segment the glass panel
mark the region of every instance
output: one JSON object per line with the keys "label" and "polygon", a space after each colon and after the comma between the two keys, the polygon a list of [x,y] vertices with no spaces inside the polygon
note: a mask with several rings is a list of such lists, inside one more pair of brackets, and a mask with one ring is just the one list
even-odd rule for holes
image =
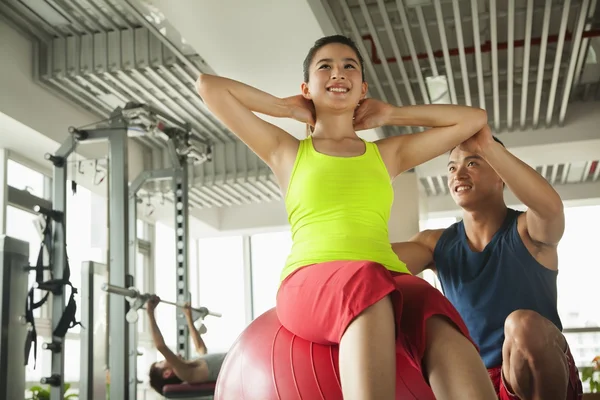
{"label": "glass panel", "polygon": [[565,208],[566,230],[558,246],[559,268],[560,272],[558,276],[558,308],[564,327],[600,327],[600,315],[597,298],[598,288],[598,280],[589,278],[597,276],[600,256],[600,250],[598,244],[598,235],[593,233],[585,233],[597,231],[600,220],[600,206],[587,206],[583,207]]}
{"label": "glass panel", "polygon": [[41,198],[45,198],[44,194],[44,175],[12,160],[8,160],[7,165],[7,181],[8,185],[21,190],[27,190],[34,195]]}
{"label": "glass panel", "polygon": [[80,348],[81,344],[79,339],[66,339],[64,345],[65,352],[64,373],[66,383],[72,383],[78,381],[80,377]]}
{"label": "glass panel", "polygon": [[[155,252],[155,292],[160,298],[170,301],[176,301],[176,276],[175,263],[176,259],[175,244],[175,234],[173,229],[161,223],[157,222],[155,232],[156,239],[154,244]],[[155,310],[157,323],[163,335],[166,344],[174,349],[176,345],[177,332],[176,331],[176,315],[174,306],[160,305]]]}
{"label": "glass panel", "polygon": [[572,333],[566,333],[564,334],[569,344],[570,349],[577,366],[590,366],[593,360],[596,356],[600,356],[600,327],[598,332]]}
{"label": "glass panel", "polygon": [[[27,242],[29,243],[29,263],[32,267],[36,265],[41,242],[41,236],[35,227],[34,222],[38,217],[36,215],[8,205],[6,209],[7,215],[7,220],[6,231],[7,235]],[[35,271],[31,271],[28,276],[28,289],[35,283]],[[39,290],[34,290],[34,301],[38,301],[42,298],[44,293]],[[41,315],[41,307],[34,311],[34,317],[38,319]],[[23,295],[23,302],[25,305],[26,292]]]}
{"label": "glass panel", "polygon": [[208,332],[203,336],[209,352],[226,352],[245,327],[245,303],[243,252],[243,242],[241,236],[204,239],[198,240],[198,253],[200,288],[200,305],[223,314],[222,318],[207,317],[206,322]]}
{"label": "glass panel", "polygon": [[276,305],[276,296],[280,281],[280,275],[292,246],[291,231],[258,234],[251,236],[252,282],[253,308],[253,317],[256,318]]}

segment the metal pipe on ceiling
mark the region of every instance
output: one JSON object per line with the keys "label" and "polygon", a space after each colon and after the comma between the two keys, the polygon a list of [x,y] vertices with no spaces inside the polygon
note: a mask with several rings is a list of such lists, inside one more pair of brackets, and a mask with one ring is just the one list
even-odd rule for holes
{"label": "metal pipe on ceiling", "polygon": [[[351,30],[353,38],[359,50],[363,54],[368,54],[363,42],[360,37],[357,26],[345,0],[339,0],[346,19]],[[373,83],[373,85],[379,94],[379,99],[387,103],[390,103],[384,90],[374,67],[369,57],[364,58],[366,71],[367,71],[370,77],[369,81]],[[393,126],[391,129],[398,133],[401,133],[401,128],[397,126]]]}
{"label": "metal pipe on ceiling", "polygon": [[594,163],[595,163],[593,167],[595,169],[593,173],[592,181],[594,181],[594,182],[599,180],[600,172],[600,166],[598,162],[598,160],[594,161]]}
{"label": "metal pipe on ceiling", "polygon": [[527,7],[525,29],[525,40],[523,56],[523,68],[522,72],[521,95],[520,122],[520,128],[525,129],[527,117],[527,107],[529,72],[531,48],[531,42],[533,19],[533,0],[527,0]]}
{"label": "metal pipe on ceiling", "polygon": [[[358,33],[357,27],[352,15],[351,14],[345,0],[340,0],[341,5],[346,19],[354,37],[354,39],[361,53],[366,55],[368,53],[362,42]],[[379,98],[386,102],[389,102],[385,93],[378,78],[377,74],[373,66],[368,57],[365,60],[365,67],[367,70],[375,87],[379,94]]]}
{"label": "metal pipe on ceiling", "polygon": [[434,5],[437,21],[438,19],[438,27],[442,49],[445,66],[445,74],[447,78],[450,96],[452,104],[457,104],[457,97],[455,88],[452,68],[452,64],[450,58],[448,50],[448,44],[445,29],[446,29],[443,23],[443,18],[440,0],[434,0]]}
{"label": "metal pipe on ceiling", "polygon": [[483,75],[482,57],[481,53],[480,32],[478,13],[478,0],[471,0],[471,10],[473,31],[475,59],[476,63],[477,79],[479,99],[479,107],[486,110]]}
{"label": "metal pipe on ceiling", "polygon": [[122,21],[124,25],[131,29],[137,28],[136,27],[136,25],[131,22],[117,7],[112,4],[112,0],[91,0],[95,2],[97,1],[101,1],[104,6],[108,7],[113,14],[114,15],[119,17]]}
{"label": "metal pipe on ceiling", "polygon": [[[364,18],[370,31],[375,44],[376,48],[380,48],[383,53],[383,46],[382,46],[376,31],[372,20],[368,12],[366,7],[365,0],[358,0],[362,10]],[[392,92],[396,106],[403,106],[403,102],[401,98],[396,85],[391,85],[390,88]],[[393,81],[393,76],[388,64],[386,60],[382,59],[382,64],[385,76],[388,81]],[[408,127],[408,126],[404,128],[407,129],[409,133],[413,133],[418,128],[414,127]]]}
{"label": "metal pipe on ceiling", "polygon": [[[416,56],[416,51],[411,31],[411,29],[404,29],[405,41],[408,46],[411,59],[422,97],[424,104],[430,104],[429,95],[425,83],[418,58]],[[404,6],[403,0],[396,0],[396,7],[399,14],[401,22],[404,26],[408,26],[408,20]],[[390,39],[396,36],[392,33],[390,33]],[[406,73],[406,70],[402,68],[400,71]],[[395,48],[397,48],[397,42],[394,41]],[[382,2],[382,0],[378,0],[378,2]],[[412,97],[414,101],[414,95]]]}
{"label": "metal pipe on ceiling", "polygon": [[578,59],[578,53],[583,50],[581,45],[582,39],[582,35],[589,9],[590,1],[588,0],[583,0],[578,17],[574,41],[572,43],[572,50],[568,69],[564,83],[563,96],[559,112],[559,125],[563,124],[565,119],[575,73],[575,66]]}
{"label": "metal pipe on ceiling", "polygon": [[[419,29],[419,22],[411,22],[407,24],[399,23],[392,24],[393,30],[403,30],[405,26],[414,29]],[[481,22],[483,22],[490,19],[490,13],[486,12],[482,12],[478,14],[477,19]],[[444,18],[444,26],[452,26],[454,23],[454,17]],[[373,5],[369,5],[372,15],[381,15],[381,12]],[[499,19],[507,17],[508,13],[509,12],[497,10],[497,18]],[[463,23],[473,22],[473,15],[465,15],[462,19]],[[395,10],[392,2],[387,2],[387,13],[393,13]],[[515,15],[525,14],[527,8],[523,7],[515,9]],[[426,25],[433,27],[437,26],[438,24],[437,20],[426,20]],[[543,12],[544,8],[543,6],[534,8],[534,13]],[[386,27],[378,26],[375,28],[379,31],[384,31]],[[552,7],[557,10],[561,8],[561,4],[557,4]],[[359,8],[356,5],[351,5],[350,8],[352,9]],[[443,1],[444,5],[453,1]],[[366,30],[360,32],[366,34]]]}
{"label": "metal pipe on ceiling", "polygon": [[550,183],[553,185],[557,184],[556,183],[559,166],[559,164],[554,164],[552,167],[552,171],[550,179]]}
{"label": "metal pipe on ceiling", "polygon": [[492,89],[494,100],[493,104],[494,122],[494,127],[496,132],[500,132],[500,117],[499,82],[497,74],[498,70],[498,49],[496,7],[496,0],[490,0],[490,29],[491,51],[492,81]]}
{"label": "metal pipe on ceiling", "polygon": [[88,12],[78,1],[68,0],[57,0],[55,1],[67,2],[71,8],[75,10],[85,17],[86,22],[91,24],[97,32],[105,32],[108,30],[98,22],[98,19],[88,13]]}
{"label": "metal pipe on ceiling", "polygon": [[470,88],[468,77],[468,69],[465,52],[464,51],[465,44],[464,43],[461,18],[460,7],[458,2],[453,2],[453,10],[455,21],[456,35],[457,39],[457,43],[459,50],[459,55],[462,79],[463,81],[463,87],[465,98],[465,105],[472,106]]}
{"label": "metal pipe on ceiling", "polygon": [[[85,26],[85,21],[81,21],[80,18],[76,18],[70,11],[68,11],[61,0],[46,0],[49,6],[56,10],[59,13],[68,18],[69,24],[64,25],[63,28],[67,30],[74,36],[79,36],[86,33],[93,36],[93,31],[86,24]],[[57,3],[60,2],[60,4]]]}
{"label": "metal pipe on ceiling", "polygon": [[[394,54],[397,59],[401,59],[401,55],[397,41],[393,31],[391,28],[391,23],[389,17],[387,13],[382,13],[383,20],[388,36]],[[397,63],[400,74],[405,83],[406,94],[407,94],[410,104],[414,105],[416,103],[412,88],[410,82],[409,82],[407,73],[403,63]],[[385,5],[383,0],[377,0],[377,3],[380,10],[385,10]],[[410,36],[410,30],[408,29],[404,31]],[[361,0],[361,4],[364,4],[364,0]],[[388,80],[393,81],[393,77],[391,80],[388,76]],[[385,64],[389,70],[387,62]],[[417,75],[419,75],[420,71],[417,71]],[[368,20],[371,21],[370,15]]]}
{"label": "metal pipe on ceiling", "polygon": [[571,164],[567,163],[568,164],[564,164],[564,165],[561,178],[561,183],[564,184],[568,183],[568,181],[567,181],[570,168]]}
{"label": "metal pipe on ceiling", "polygon": [[[190,102],[170,83],[156,72],[153,67],[146,67],[145,71],[153,78],[153,82],[158,81],[172,92],[174,96],[167,96],[173,103],[178,105],[180,109],[188,114],[190,119],[190,124],[192,120],[195,126],[196,124],[201,132],[201,137],[209,136],[209,138],[218,142],[222,142],[219,136],[203,123],[202,117],[200,115],[201,113],[196,108],[192,107]],[[177,98],[181,102],[174,102],[173,97]],[[202,133],[206,133],[208,135],[202,135]]]}
{"label": "metal pipe on ceiling", "polygon": [[202,120],[211,129],[219,135],[221,142],[228,141],[232,138],[223,127],[219,126],[211,119],[210,114],[208,116],[209,111],[201,100],[200,96],[181,80],[181,78],[171,71],[170,68],[164,65],[161,65],[157,67],[172,80],[180,84],[184,91],[186,91],[194,103],[199,107],[199,111],[198,115],[200,115]]}
{"label": "metal pipe on ceiling", "polygon": [[576,73],[575,76],[574,81],[578,84],[580,83],[580,78],[583,71],[582,67],[585,60],[589,51],[590,39],[586,35],[592,27],[592,21],[596,10],[597,0],[592,0],[589,9],[587,18],[587,22],[584,27],[584,31],[582,35],[583,39],[579,53],[577,64],[575,69]]}
{"label": "metal pipe on ceiling", "polygon": [[100,7],[92,0],[86,0],[86,3],[95,10],[95,12],[105,18],[105,19],[111,26],[114,31],[120,31],[122,28],[111,18],[113,17],[109,15]]}
{"label": "metal pipe on ceiling", "polygon": [[439,75],[436,62],[434,57],[427,26],[425,20],[421,6],[417,6],[415,9],[417,17],[421,31],[421,37],[424,42],[426,48],[427,56],[430,66],[433,77]]}
{"label": "metal pipe on ceiling", "polygon": [[[366,8],[365,0],[358,0],[364,18],[366,22],[373,39],[376,47],[382,51],[383,51],[383,47],[376,32],[375,33],[373,22]],[[384,57],[382,60],[382,66],[386,77],[388,81],[392,81],[393,77],[391,71],[387,62]],[[396,86],[394,85],[390,86],[395,101],[397,106],[402,106],[403,104]]]}
{"label": "metal pipe on ceiling", "polygon": [[538,61],[538,66],[534,104],[533,117],[533,127],[537,128],[539,121],[541,101],[541,97],[543,85],[544,68],[543,67],[545,63],[548,37],[549,25],[550,21],[552,0],[546,0],[544,14],[541,39],[540,50]]}
{"label": "metal pipe on ceiling", "polygon": [[508,0],[508,19],[507,28],[508,34],[507,65],[508,74],[507,77],[507,127],[509,131],[512,131],[513,125],[513,85],[514,63],[514,31],[515,9],[515,0]]}
{"label": "metal pipe on ceiling", "polygon": [[[548,99],[546,117],[546,126],[549,127],[552,122],[553,113],[556,97],[559,75],[560,71],[559,67],[561,62],[563,51],[569,16],[569,7],[572,0],[563,0],[565,1],[562,14],[559,32],[559,40],[557,44],[555,59],[555,68],[552,74],[551,86]],[[579,40],[576,36],[575,41]]]}

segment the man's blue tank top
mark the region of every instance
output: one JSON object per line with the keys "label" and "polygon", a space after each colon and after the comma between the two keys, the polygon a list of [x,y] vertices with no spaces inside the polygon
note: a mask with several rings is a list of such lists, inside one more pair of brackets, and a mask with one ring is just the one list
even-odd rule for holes
{"label": "man's blue tank top", "polygon": [[503,224],[482,252],[473,252],[469,246],[462,221],[454,224],[443,232],[434,250],[434,259],[440,282],[445,295],[461,315],[475,343],[479,346],[481,355],[487,368],[496,367],[502,365],[502,348],[504,340],[504,321],[513,311],[521,309],[533,310],[549,320],[562,332],[562,324],[557,311],[557,272],[546,268],[537,262],[524,245],[517,230],[517,220],[521,212],[509,209]]}

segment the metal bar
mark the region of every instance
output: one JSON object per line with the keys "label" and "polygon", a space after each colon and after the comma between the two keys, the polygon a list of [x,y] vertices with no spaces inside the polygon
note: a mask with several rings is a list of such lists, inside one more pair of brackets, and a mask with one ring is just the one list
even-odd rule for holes
{"label": "metal bar", "polygon": [[[375,30],[373,22],[370,16],[366,7],[365,0],[358,0],[364,18],[371,33],[375,46],[381,53],[381,64],[383,68],[386,77],[389,82],[394,80],[385,55],[383,49],[383,47]],[[398,91],[396,85],[391,85],[390,87],[395,101],[398,106],[402,106],[403,104]]]}
{"label": "metal bar", "polygon": [[21,319],[23,314],[23,306],[28,293],[28,272],[22,267],[28,265],[29,243],[2,234],[0,241],[0,369],[4,372],[0,373],[0,399],[20,399],[24,397],[25,389],[25,354],[24,349],[28,328]]}
{"label": "metal bar", "polygon": [[106,377],[107,328],[106,323],[107,315],[105,307],[106,301],[106,294],[101,292],[100,286],[108,277],[106,266],[90,261],[82,262],[81,275],[81,298],[79,306],[81,310],[81,322],[84,327],[94,327],[89,329],[82,330],[79,335],[80,341],[80,366],[79,399],[84,400],[105,399],[107,387],[105,383]]}
{"label": "metal bar", "polygon": [[[426,105],[430,103],[429,95],[425,83],[423,76],[412,36],[411,29],[408,28],[403,30],[413,65],[421,93],[423,101]],[[408,20],[404,6],[403,0],[396,0],[396,7],[399,13],[401,22],[403,26],[408,26]],[[393,36],[395,41],[395,35],[390,33],[390,41]],[[385,21],[390,21],[386,13]],[[397,42],[394,41],[394,47],[397,48]],[[411,86],[405,82],[404,84],[409,87]],[[382,3],[382,0],[378,0],[378,3]],[[404,67],[402,67],[401,71],[405,71]],[[391,30],[385,28],[388,32]],[[398,61],[401,58],[396,57]],[[414,94],[413,97],[412,101],[414,101]]]}
{"label": "metal bar", "polygon": [[468,70],[465,52],[464,49],[465,46],[463,37],[461,17],[460,6],[458,2],[453,2],[453,10],[455,21],[455,25],[458,48],[459,48],[459,56],[463,83],[463,87],[465,98],[465,105],[472,106],[470,88],[468,76]]}
{"label": "metal bar", "polygon": [[[74,25],[78,29],[84,33],[91,35],[93,35],[93,31],[85,24],[85,20],[83,21],[78,20],[73,14],[66,9],[62,0],[46,0],[47,3],[58,12],[68,17],[70,24]],[[77,36],[81,34],[81,32],[74,32],[70,25],[65,26],[75,35]]]}
{"label": "metal bar", "polygon": [[600,332],[600,327],[585,327],[583,328],[565,328],[561,331],[564,333],[593,333]]}
{"label": "metal bar", "polygon": [[51,33],[55,37],[66,38],[66,35],[48,22],[43,18],[20,2],[0,2],[0,4],[4,3],[9,7],[15,12],[30,21],[30,25],[37,26],[42,26],[45,31]]}
{"label": "metal bar", "polygon": [[[191,110],[187,108],[190,107],[190,102],[180,94],[180,91],[175,89],[172,84],[161,76],[151,67],[146,67],[145,70],[155,81],[162,83],[166,88],[170,89],[173,94],[174,95],[166,97],[179,107],[181,111],[185,111],[190,119],[190,122],[197,126],[198,134],[205,139],[207,137],[203,134],[205,131],[212,140],[221,141],[219,137],[209,128],[201,123],[195,122],[201,120],[203,116],[199,115],[198,110],[194,108]],[[181,104],[174,101],[173,96],[182,101]],[[153,81],[147,80],[151,82]]]}
{"label": "metal bar", "polygon": [[559,167],[559,164],[554,164],[552,167],[550,182],[552,185],[556,184],[556,180]]}
{"label": "metal bar", "polygon": [[[189,215],[188,190],[189,184],[187,159],[180,160],[181,166],[177,171],[173,179],[173,185],[175,212],[175,220],[176,266],[176,284],[177,302],[182,304],[189,300]],[[176,313],[177,339],[177,353],[185,359],[189,359],[190,355],[189,340],[189,332],[184,313],[180,311]]]}
{"label": "metal bar", "polygon": [[433,179],[433,177],[429,176],[425,178],[427,182],[432,195],[433,196],[439,195],[438,194],[438,192],[435,186]]}
{"label": "metal bar", "polygon": [[[137,230],[137,198],[136,194],[137,190],[132,193],[132,189],[130,186],[128,194],[128,205],[127,242],[129,246],[127,270],[126,273],[133,278],[133,286],[138,285],[137,268],[138,239]],[[128,338],[129,344],[129,379],[128,383],[129,393],[129,400],[137,399],[137,384],[138,330],[136,326],[132,329],[129,329],[129,334]]]}
{"label": "metal bar", "polygon": [[[67,160],[68,156],[75,150],[77,143],[72,135],[61,145],[53,157],[49,158],[54,162],[52,206],[53,212],[61,213],[61,218],[57,221],[52,221],[53,229],[53,236],[51,258],[50,262],[52,267],[53,279],[62,279],[67,263],[66,244],[67,198],[66,200]],[[57,400],[64,398],[64,342],[63,338],[52,336],[52,342],[58,344],[62,347],[61,351],[52,352],[51,359],[51,377],[58,378],[59,382],[58,386],[50,386],[50,399]],[[59,323],[64,311],[65,305],[64,286],[59,293],[53,293],[51,298],[52,318],[52,331],[54,332]]]}
{"label": "metal bar", "polygon": [[528,0],[527,5],[526,20],[525,35],[525,39],[523,57],[522,82],[521,95],[520,124],[521,129],[525,129],[526,123],[528,88],[530,58],[533,17],[533,0]]}
{"label": "metal bar", "polygon": [[571,164],[570,163],[568,164],[564,164],[564,166],[561,178],[561,182],[562,184],[566,184],[568,179],[568,175],[570,168]]}
{"label": "metal bar", "polygon": [[498,49],[496,7],[496,0],[490,0],[490,25],[491,47],[492,80],[493,94],[494,127],[496,132],[500,132],[500,111],[499,88],[499,81],[497,73],[498,67]]}
{"label": "metal bar", "polygon": [[478,6],[478,0],[471,0],[471,10],[472,18],[473,34],[475,53],[476,68],[477,74],[477,79],[479,98],[479,108],[486,109],[483,75],[482,58],[481,52],[480,33],[479,23]]}
{"label": "metal bar", "polygon": [[[341,0],[340,4],[352,32],[353,38],[361,53],[366,55],[369,54],[363,43],[363,41],[359,32],[357,26],[345,0]],[[389,103],[389,101],[384,91],[375,69],[369,57],[365,57],[365,67],[367,71],[371,78],[373,85],[379,94],[379,98],[384,102]]]}
{"label": "metal bar", "polygon": [[[7,205],[9,205],[11,200],[10,192],[13,188],[8,185],[8,167],[9,153],[7,149],[1,147],[0,152],[0,235],[5,235],[6,231]],[[51,209],[51,202],[50,207]]]}
{"label": "metal bar", "polygon": [[111,16],[103,11],[94,1],[90,0],[86,0],[86,4],[87,2],[96,12],[104,17],[108,22],[111,26],[114,31],[120,31],[122,28],[115,22],[114,21]]}
{"label": "metal bar", "polygon": [[[29,19],[21,13],[17,11],[8,3],[0,1],[0,18],[13,27],[18,31],[32,38],[37,38],[41,43],[47,44],[52,41],[52,34],[37,25],[32,23],[30,19]],[[38,45],[34,43],[34,51],[37,50]],[[34,69],[38,68],[36,63],[31,63],[34,65]]]}
{"label": "metal bar", "polygon": [[578,59],[578,54],[582,49],[581,43],[582,41],[582,35],[588,12],[590,0],[583,0],[578,18],[576,30],[572,44],[572,50],[567,74],[565,80],[563,91],[563,96],[559,113],[559,125],[563,124],[565,119],[575,73],[575,66]]}
{"label": "metal bar", "polygon": [[[555,59],[555,67],[553,71],[550,90],[548,99],[546,117],[546,126],[549,127],[552,122],[553,113],[560,71],[560,65],[562,57],[569,14],[569,6],[572,0],[565,0],[564,4],[556,52]],[[578,37],[575,38],[576,42],[580,43],[581,37],[581,33],[579,33]]]}
{"label": "metal bar", "polygon": [[[401,23],[392,24],[393,30],[403,30],[406,26],[415,29],[419,28],[419,22],[411,22],[405,25]],[[477,18],[481,21],[485,21],[490,19],[490,13],[486,12],[481,12]],[[373,3],[368,7],[372,16],[381,15]],[[455,23],[453,17],[444,18],[444,25],[451,26]],[[393,13],[395,10],[392,2],[387,2],[386,13]],[[436,20],[430,19],[426,21],[426,25],[430,27],[436,27],[438,23]],[[472,22],[474,18],[472,15],[465,15],[462,20],[465,23]],[[508,13],[505,11],[497,11],[497,18],[506,18]],[[525,7],[515,9],[515,15],[525,14],[526,12]],[[537,14],[543,12],[544,8],[543,6],[534,8],[534,13]],[[555,10],[561,9],[561,5],[557,2],[552,8]],[[446,5],[454,1],[452,0],[442,0],[442,3]],[[384,31],[385,27],[380,25],[376,27],[378,31]],[[359,8],[356,5],[350,5],[351,10]],[[369,32],[364,28],[361,33],[367,34]],[[576,5],[572,5],[573,8]]]}
{"label": "metal bar", "polygon": [[438,176],[437,175],[436,180],[441,190],[441,194],[448,194],[448,189],[446,185],[444,183],[442,176]]}
{"label": "metal bar", "polygon": [[447,78],[451,101],[453,104],[457,104],[457,97],[454,82],[452,67],[448,49],[448,44],[446,35],[445,31],[445,27],[443,24],[443,18],[440,0],[435,0],[434,5],[435,11],[438,22],[438,29],[440,36],[440,40],[442,45],[442,49],[445,66],[445,74]]}
{"label": "metal bar", "polygon": [[428,29],[426,24],[421,6],[416,6],[415,9],[419,23],[419,27],[421,31],[422,40],[423,40],[426,47],[426,50],[428,57],[433,76],[437,76],[439,75],[431,44],[429,37]]}
{"label": "metal bar", "polygon": [[208,116],[207,113],[210,113],[204,104],[199,96],[194,92],[176,75],[167,67],[163,65],[157,66],[164,74],[169,76],[169,78],[176,82],[180,84],[182,88],[186,91],[192,100],[200,107],[199,114],[201,118],[209,127],[213,131],[218,133],[221,138],[221,140],[230,141],[231,137],[223,127],[218,126],[216,122],[211,119],[210,114]]}
{"label": "metal bar", "polygon": [[548,37],[549,25],[550,21],[552,0],[546,0],[545,6],[540,48],[540,52],[538,60],[538,65],[534,105],[533,116],[533,127],[537,128],[539,121],[541,102],[541,97],[543,86],[544,67],[546,55]]}
{"label": "metal bar", "polygon": [[515,0],[508,0],[508,16],[507,29],[508,35],[507,58],[507,69],[508,73],[507,78],[507,118],[506,116],[508,130],[511,131],[513,127],[513,114],[514,110],[513,105],[513,85],[514,63],[514,31],[515,9]]}
{"label": "metal bar", "polygon": [[253,283],[253,278],[252,273],[253,269],[252,262],[252,254],[251,237],[245,234],[242,239],[243,241],[243,257],[244,277],[245,319],[247,325],[255,318],[254,312]]}
{"label": "metal bar", "polygon": [[600,175],[600,165],[597,164],[596,167],[596,169],[592,178],[592,181],[597,181]]}
{"label": "metal bar", "polygon": [[[390,21],[387,13],[382,13],[383,20],[393,52],[397,60],[401,60],[402,59],[396,38],[392,30]],[[398,68],[405,84],[406,93],[409,99],[409,103],[413,105],[417,103],[416,102],[410,82],[403,62],[398,62]],[[377,0],[377,3],[380,9],[386,9],[383,0]],[[422,75],[420,75],[420,71],[417,71],[417,76],[421,78],[422,82]],[[405,30],[410,37],[410,30]],[[410,45],[414,50],[414,44],[410,43]],[[393,81],[393,78],[388,78],[389,81]],[[426,90],[422,92],[426,95]],[[420,89],[424,90],[424,86]]]}
{"label": "metal bar", "polygon": [[[579,83],[581,75],[583,72],[582,66],[586,59],[589,49],[590,43],[590,38],[586,37],[582,41],[581,48],[579,52],[578,61],[575,70],[575,75],[574,82]],[[587,22],[584,27],[584,31],[589,31],[592,27],[592,19],[596,10],[597,0],[592,0],[589,8]],[[589,84],[587,87],[590,88]]]}
{"label": "metal bar", "polygon": [[[127,283],[127,263],[129,259],[129,251],[127,234],[128,212],[128,145],[127,128],[122,121],[116,120],[111,126],[109,142],[109,194],[110,198],[109,255],[110,264],[109,269],[109,284],[116,286],[125,287]],[[111,295],[109,301],[109,330],[111,338],[122,338],[118,340],[112,340],[110,344],[109,361],[109,369],[111,373],[110,398],[129,400],[129,379],[135,380],[137,376],[129,376],[130,366],[129,351],[137,351],[129,348],[129,330],[129,326],[126,322],[126,305],[125,300]]]}

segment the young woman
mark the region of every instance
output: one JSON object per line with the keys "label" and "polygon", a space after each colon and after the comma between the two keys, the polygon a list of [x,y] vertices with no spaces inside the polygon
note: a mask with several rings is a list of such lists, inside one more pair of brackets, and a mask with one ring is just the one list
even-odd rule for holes
{"label": "young woman", "polygon": [[[293,333],[310,341],[326,344],[339,344],[340,378],[344,399],[395,399],[395,346],[403,346],[422,370],[438,399],[495,399],[493,388],[476,348],[468,338],[468,332],[456,311],[438,291],[420,279],[412,276],[392,250],[388,235],[388,221],[393,200],[392,179],[401,173],[446,152],[473,135],[485,125],[487,117],[483,110],[455,105],[436,105],[396,107],[374,99],[364,99],[367,92],[362,58],[354,43],[346,37],[335,35],[318,40],[305,58],[301,95],[281,99],[234,80],[202,74],[197,81],[197,90],[210,110],[272,169],[284,194],[293,238],[293,248],[281,275],[282,282],[277,295],[277,311],[282,324]],[[387,138],[373,143],[364,142],[356,134],[357,130],[374,128],[385,125],[426,126],[432,128],[424,132]],[[282,118],[292,118],[310,125],[312,134],[304,140],[299,140],[277,127],[255,116],[254,112]]]}
{"label": "young woman", "polygon": [[192,337],[197,352],[200,357],[193,360],[184,360],[174,353],[166,345],[155,318],[155,310],[160,301],[159,296],[152,296],[149,300],[146,305],[153,342],[157,349],[166,359],[152,364],[149,373],[150,386],[162,395],[164,386],[170,384],[177,384],[185,382],[198,384],[208,382],[216,382],[220,370],[226,354],[222,353],[207,354],[207,350],[205,344],[200,335],[201,333],[196,329],[189,304],[184,307],[184,313],[186,317],[188,328]]}

